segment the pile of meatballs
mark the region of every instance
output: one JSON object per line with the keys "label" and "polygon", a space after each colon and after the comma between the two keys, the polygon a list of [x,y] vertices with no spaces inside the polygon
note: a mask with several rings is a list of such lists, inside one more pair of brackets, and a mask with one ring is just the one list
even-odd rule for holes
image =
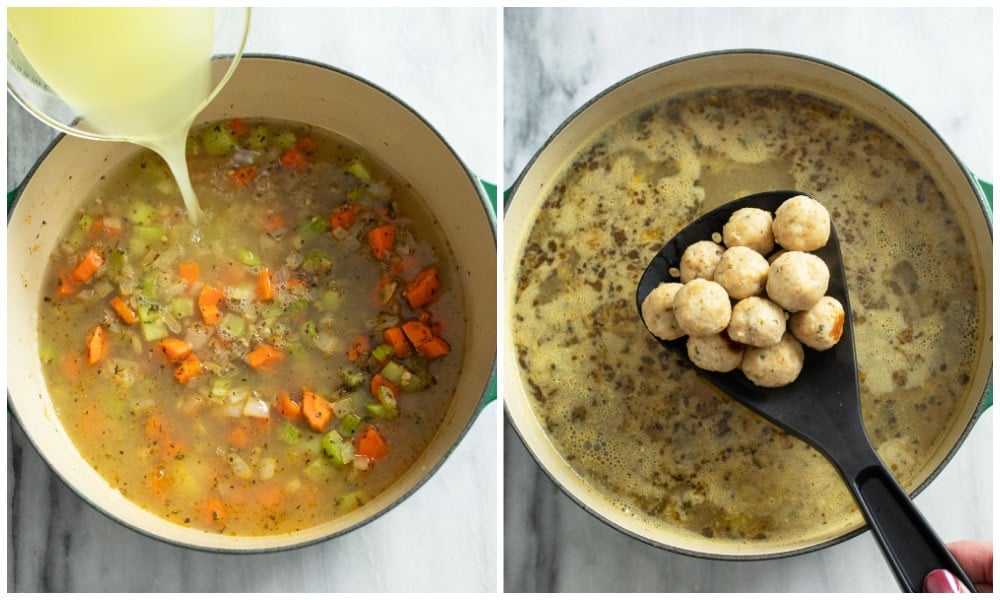
{"label": "pile of meatballs", "polygon": [[781,387],[794,381],[802,370],[804,358],[803,344],[818,351],[828,350],[841,339],[845,315],[842,303],[826,294],[830,275],[827,264],[811,252],[825,246],[830,236],[830,216],[824,205],[812,198],[800,194],[783,202],[774,214],[758,208],[743,208],[735,211],[723,228],[720,244],[710,240],[698,241],[684,250],[679,268],[679,282],[663,282],[642,301],[642,318],[652,334],[661,339],[674,340],[689,335],[686,345],[691,362],[702,369],[726,373],[739,368],[751,382],[760,387]]}

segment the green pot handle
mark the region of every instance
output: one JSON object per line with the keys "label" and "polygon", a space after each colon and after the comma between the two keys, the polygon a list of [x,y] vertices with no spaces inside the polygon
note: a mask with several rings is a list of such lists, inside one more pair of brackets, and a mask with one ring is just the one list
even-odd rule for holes
{"label": "green pot handle", "polygon": [[[976,179],[987,201],[990,214],[990,220],[992,223],[993,201],[993,188],[992,184],[976,177]],[[981,417],[986,410],[992,406],[993,400],[992,371],[983,397],[983,402],[977,417]]]}
{"label": "green pot handle", "polygon": [[[480,409],[481,410],[497,399],[497,389],[496,364],[494,364],[487,390],[485,391]],[[480,178],[480,182],[489,198],[494,217],[497,215],[497,186]]]}

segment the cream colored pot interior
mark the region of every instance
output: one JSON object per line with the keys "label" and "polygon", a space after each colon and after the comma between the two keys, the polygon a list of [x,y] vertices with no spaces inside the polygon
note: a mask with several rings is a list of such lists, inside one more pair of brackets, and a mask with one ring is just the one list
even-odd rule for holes
{"label": "cream colored pot interior", "polygon": [[387,94],[358,79],[323,66],[279,58],[245,57],[226,87],[200,117],[204,121],[233,116],[283,119],[316,125],[352,139],[395,170],[426,200],[449,240],[458,263],[467,312],[466,345],[462,372],[456,394],[439,433],[418,461],[400,480],[365,506],[335,521],[293,534],[262,537],[236,537],[200,532],[167,522],[137,507],[111,488],[78,454],[54,413],[41,373],[36,335],[41,276],[57,240],[88,191],[102,174],[136,150],[133,145],[62,138],[42,161],[23,190],[8,225],[8,387],[11,406],[36,448],[59,475],[92,505],[144,533],[187,546],[234,551],[253,551],[298,546],[357,527],[393,506],[423,482],[446,457],[477,415],[496,359],[496,264],[495,225],[478,183],[429,125]]}
{"label": "cream colored pot interior", "polygon": [[[992,332],[992,235],[979,202],[974,182],[926,124],[886,93],[852,75],[834,67],[803,58],[766,53],[723,53],[687,59],[644,72],[614,88],[581,110],[552,137],[522,175],[504,217],[504,264],[503,281],[505,304],[502,359],[503,393],[509,418],[540,465],[576,501],[613,526],[652,543],[694,554],[725,557],[781,555],[815,547],[851,533],[863,525],[860,515],[851,526],[829,533],[828,539],[797,547],[778,546],[745,548],[696,537],[682,538],[654,529],[628,516],[601,496],[570,468],[555,450],[532,411],[516,360],[510,312],[517,284],[517,268],[522,249],[537,212],[558,175],[579,148],[609,124],[639,108],[671,96],[705,88],[735,85],[770,85],[796,89],[833,100],[866,116],[902,141],[930,169],[946,197],[956,198],[964,213],[957,215],[980,252],[980,280],[986,297],[982,305],[983,338],[979,340],[979,358],[971,390],[985,391],[992,368],[992,343],[988,332]],[[924,471],[916,479],[921,487],[943,466],[975,420],[981,399],[977,396],[968,398],[956,415],[948,433]]]}

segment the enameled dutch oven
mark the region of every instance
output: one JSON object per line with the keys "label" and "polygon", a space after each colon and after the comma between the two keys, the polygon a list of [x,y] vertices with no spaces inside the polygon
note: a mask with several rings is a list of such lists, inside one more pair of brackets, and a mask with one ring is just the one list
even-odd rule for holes
{"label": "enameled dutch oven", "polygon": [[796,90],[833,101],[869,118],[908,147],[931,172],[944,194],[959,211],[956,215],[972,234],[978,254],[979,289],[985,291],[979,318],[982,325],[976,345],[977,359],[969,396],[963,399],[937,451],[915,478],[914,495],[924,488],[948,462],[984,409],[991,405],[992,345],[992,227],[991,204],[982,188],[929,125],[901,101],[867,79],[829,63],[803,56],[769,51],[743,50],[695,55],[652,67],[609,88],[570,116],[534,156],[508,193],[504,222],[504,239],[502,375],[506,414],[535,461],[564,492],[579,505],[614,528],[650,544],[689,555],[723,559],[751,559],[774,558],[818,549],[844,540],[866,530],[859,511],[855,519],[824,539],[790,543],[739,545],[708,537],[682,536],[635,519],[588,484],[559,454],[530,406],[529,391],[516,361],[511,315],[517,284],[517,272],[523,248],[536,214],[563,168],[583,144],[608,126],[640,108],[671,97],[703,89],[743,85],[770,86]]}
{"label": "enameled dutch oven", "polygon": [[36,335],[41,276],[59,236],[92,186],[110,169],[138,150],[136,146],[122,143],[88,141],[68,136],[59,137],[34,167],[8,214],[8,374],[8,404],[36,449],[56,473],[87,502],[117,520],[150,536],[187,547],[234,552],[254,552],[298,547],[345,533],[378,517],[405,499],[433,474],[468,430],[482,406],[495,396],[496,316],[496,222],[485,190],[449,146],[427,122],[393,95],[355,76],[327,66],[283,57],[245,56],[230,80],[196,122],[236,117],[262,117],[299,122],[323,128],[350,139],[393,168],[426,201],[448,239],[458,263],[467,314],[466,347],[458,386],[440,429],[418,460],[398,481],[362,507],[332,521],[292,534],[252,537],[237,537],[203,532],[171,523],[139,508],[114,489],[91,468],[74,447],[56,415],[43,379]]}

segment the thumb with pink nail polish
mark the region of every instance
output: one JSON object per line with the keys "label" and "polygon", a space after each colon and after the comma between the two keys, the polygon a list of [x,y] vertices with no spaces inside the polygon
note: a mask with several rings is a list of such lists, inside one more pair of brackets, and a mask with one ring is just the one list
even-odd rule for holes
{"label": "thumb with pink nail polish", "polygon": [[923,585],[924,592],[933,593],[969,593],[969,591],[952,573],[944,569],[937,569],[929,573],[924,580]]}

